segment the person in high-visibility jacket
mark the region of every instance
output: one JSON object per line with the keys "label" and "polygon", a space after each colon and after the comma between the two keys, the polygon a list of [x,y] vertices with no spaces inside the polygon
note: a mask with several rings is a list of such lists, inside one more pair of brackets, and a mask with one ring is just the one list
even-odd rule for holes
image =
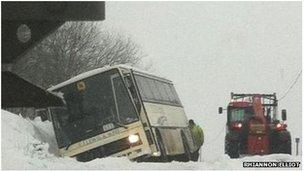
{"label": "person in high-visibility jacket", "polygon": [[192,136],[196,150],[191,155],[191,160],[193,161],[197,161],[199,157],[199,151],[201,146],[203,145],[204,141],[204,134],[202,129],[199,125],[195,124],[193,120],[191,118],[189,121],[189,126]]}

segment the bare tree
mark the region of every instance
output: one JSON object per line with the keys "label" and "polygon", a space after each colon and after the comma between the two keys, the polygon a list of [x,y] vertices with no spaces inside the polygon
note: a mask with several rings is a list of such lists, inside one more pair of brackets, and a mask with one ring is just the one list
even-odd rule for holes
{"label": "bare tree", "polygon": [[101,23],[95,22],[68,22],[26,54],[26,56],[16,63],[13,71],[32,82],[45,88],[47,88],[51,85],[59,83],[83,72],[107,65],[124,64],[134,65],[140,63],[142,56],[140,49],[129,37],[120,35],[120,34],[103,29]]}

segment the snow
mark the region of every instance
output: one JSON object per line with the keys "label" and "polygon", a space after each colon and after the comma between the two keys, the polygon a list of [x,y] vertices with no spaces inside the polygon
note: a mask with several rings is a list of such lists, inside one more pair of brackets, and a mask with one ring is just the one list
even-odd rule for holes
{"label": "snow", "polygon": [[177,170],[181,169],[185,170],[216,169],[243,169],[242,166],[243,161],[301,161],[300,157],[293,156],[282,154],[263,156],[258,156],[246,157],[239,159],[231,159],[226,155],[222,154],[214,158],[202,155],[201,162],[189,162],[185,163],[181,162],[159,163],[139,163],[130,161],[126,158],[123,157],[119,158],[110,157],[106,158],[98,159],[85,163],[77,162],[74,158],[64,157],[66,158],[58,157],[56,142],[51,122],[41,122],[40,117],[32,121],[6,111],[2,109],[1,113],[2,131],[2,169],[59,169],[63,170],[68,169],[128,169],[147,170],[156,169]]}

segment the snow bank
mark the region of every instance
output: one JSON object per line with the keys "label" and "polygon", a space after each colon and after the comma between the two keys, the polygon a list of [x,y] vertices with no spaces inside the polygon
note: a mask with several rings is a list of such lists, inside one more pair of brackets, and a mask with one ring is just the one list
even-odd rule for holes
{"label": "snow bank", "polygon": [[40,118],[33,121],[25,119],[20,116],[1,110],[2,132],[2,169],[59,169],[63,170],[70,169],[130,169],[138,169],[142,170],[149,169],[165,169],[176,170],[181,169],[186,170],[191,169],[195,170],[208,169],[243,169],[242,166],[243,161],[301,161],[301,158],[288,155],[279,154],[275,155],[246,157],[232,160],[226,155],[221,155],[214,159],[204,155],[201,162],[192,162],[184,163],[180,162],[162,163],[142,163],[132,162],[125,158],[115,158],[111,157],[100,159],[96,159],[86,163],[77,162],[75,159],[66,157],[64,158],[58,157],[56,143],[52,126],[50,122],[41,122]]}

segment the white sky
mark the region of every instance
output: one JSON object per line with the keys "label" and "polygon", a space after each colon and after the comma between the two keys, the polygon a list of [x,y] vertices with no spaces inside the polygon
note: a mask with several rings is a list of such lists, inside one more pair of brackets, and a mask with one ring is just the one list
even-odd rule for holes
{"label": "white sky", "polygon": [[[129,35],[140,45],[147,56],[144,60],[146,64],[152,63],[154,72],[168,78],[173,81],[188,116],[198,122],[204,128],[206,139],[203,151],[208,157],[223,153],[224,147],[224,132],[219,134],[219,138],[215,139],[224,126],[226,119],[225,115],[217,115],[218,106],[226,107],[230,97],[230,92],[243,93],[277,93],[278,97],[282,96],[301,69],[301,2],[106,2],[106,20],[102,22],[107,27]],[[301,77],[285,99],[279,102],[279,110],[287,108],[288,128],[292,132],[293,144],[295,137],[301,137],[301,81]]]}

